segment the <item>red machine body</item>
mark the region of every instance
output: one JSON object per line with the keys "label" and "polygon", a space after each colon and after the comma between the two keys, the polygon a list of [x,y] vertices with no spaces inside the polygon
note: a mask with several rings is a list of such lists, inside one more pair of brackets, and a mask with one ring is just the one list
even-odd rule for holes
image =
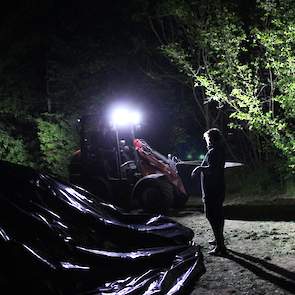
{"label": "red machine body", "polygon": [[134,139],[133,143],[135,149],[139,156],[140,164],[139,162],[141,174],[144,176],[146,176],[157,173],[162,173],[175,188],[175,189],[184,194],[187,194],[182,181],[177,171],[176,166],[176,162],[172,159],[166,157],[153,149],[142,139]]}
{"label": "red machine body", "polygon": [[80,136],[81,148],[73,155],[70,167],[70,181],[83,187],[109,202],[123,207],[134,208],[136,207],[151,211],[164,211],[172,207],[176,208],[184,205],[188,199],[188,195],[181,178],[177,170],[177,158],[166,157],[150,147],[143,139],[138,139],[134,138],[134,133],[127,130],[117,131],[102,122],[106,122],[96,116],[86,116],[80,120]]}

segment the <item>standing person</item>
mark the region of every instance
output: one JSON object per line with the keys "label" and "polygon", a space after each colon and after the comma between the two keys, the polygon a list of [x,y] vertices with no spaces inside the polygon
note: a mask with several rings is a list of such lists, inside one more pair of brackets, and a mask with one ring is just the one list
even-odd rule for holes
{"label": "standing person", "polygon": [[206,217],[208,220],[212,229],[215,239],[208,243],[215,246],[209,253],[211,255],[221,255],[226,253],[226,248],[224,244],[223,227],[224,229],[224,217],[223,204],[225,196],[225,184],[224,175],[225,155],[222,140],[222,135],[219,129],[213,127],[204,133],[204,138],[206,142],[208,151],[201,165],[195,168],[192,172],[191,176],[193,177],[200,173],[201,180],[202,196]]}

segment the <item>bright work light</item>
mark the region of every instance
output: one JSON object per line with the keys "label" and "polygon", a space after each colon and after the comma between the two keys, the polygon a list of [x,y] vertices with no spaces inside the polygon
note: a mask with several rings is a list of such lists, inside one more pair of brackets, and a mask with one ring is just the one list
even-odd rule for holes
{"label": "bright work light", "polygon": [[123,107],[118,107],[113,110],[111,114],[111,121],[114,126],[121,126],[136,125],[140,124],[141,118],[141,114],[137,111],[127,109],[129,108]]}

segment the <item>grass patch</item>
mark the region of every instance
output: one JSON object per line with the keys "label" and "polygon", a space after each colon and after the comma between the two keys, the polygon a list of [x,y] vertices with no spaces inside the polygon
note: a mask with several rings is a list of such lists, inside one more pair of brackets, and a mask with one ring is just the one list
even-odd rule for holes
{"label": "grass patch", "polygon": [[255,169],[248,167],[244,166],[239,168],[229,169],[226,173],[227,196],[232,197],[239,196],[245,198],[270,198],[276,196],[295,197],[295,181],[294,177],[287,178],[281,171],[274,166],[261,166]]}

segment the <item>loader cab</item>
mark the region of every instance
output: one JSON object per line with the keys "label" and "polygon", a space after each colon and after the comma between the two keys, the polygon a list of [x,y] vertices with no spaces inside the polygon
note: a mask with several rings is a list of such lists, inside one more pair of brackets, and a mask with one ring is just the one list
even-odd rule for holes
{"label": "loader cab", "polygon": [[110,179],[124,179],[130,177],[130,171],[139,173],[136,164],[136,153],[133,144],[133,135],[131,131],[127,129],[118,131],[113,129],[104,116],[90,115],[82,117],[79,122],[81,154],[81,159],[84,167],[88,167],[92,174],[98,175]]}
{"label": "loader cab", "polygon": [[172,159],[167,158],[152,148],[142,139],[135,139],[134,133],[134,129],[128,128],[113,128],[106,118],[97,114],[82,117],[79,124],[81,143],[80,151],[76,157],[78,165],[74,172],[70,170],[70,181],[85,188],[105,201],[126,208],[141,208],[148,211],[163,212],[169,208],[182,206],[186,202],[188,197],[177,172],[176,165],[171,165]]}

